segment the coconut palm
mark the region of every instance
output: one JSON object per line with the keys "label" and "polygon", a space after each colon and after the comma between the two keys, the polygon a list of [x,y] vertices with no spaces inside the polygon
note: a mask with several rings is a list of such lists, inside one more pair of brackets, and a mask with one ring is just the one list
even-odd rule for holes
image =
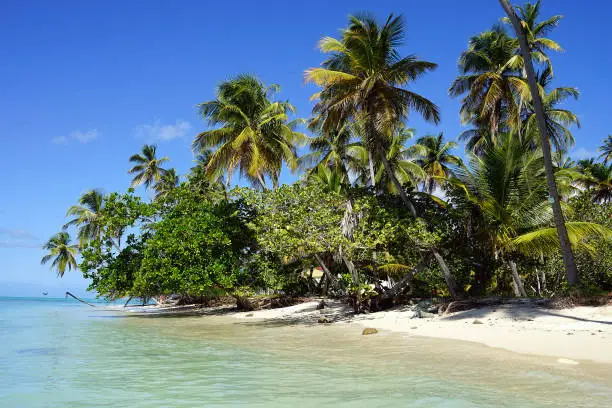
{"label": "coconut palm", "polygon": [[159,181],[164,171],[161,165],[169,160],[169,157],[156,158],[156,145],[144,145],[140,154],[135,154],[130,157],[129,161],[136,164],[127,173],[135,175],[131,183],[131,187],[139,186],[143,183],[147,189],[153,183]]}
{"label": "coconut palm", "polygon": [[[487,226],[484,232],[491,243],[495,256],[501,258],[509,266],[512,273],[515,295],[526,296],[517,268],[515,260],[518,254],[530,256],[558,251],[559,244],[556,228],[552,227],[553,223],[553,215],[548,198],[547,182],[543,168],[543,160],[541,152],[533,150],[529,144],[514,135],[507,135],[496,145],[488,145],[481,157],[470,153],[467,167],[460,167],[455,170],[456,176],[452,183],[461,186],[465,193],[465,200],[477,207],[486,221]],[[575,245],[583,244],[585,237],[595,234],[610,234],[606,229],[596,224],[576,222],[566,223],[571,243]]]}
{"label": "coconut palm", "polygon": [[442,132],[435,136],[425,136],[417,140],[416,145],[418,150],[416,162],[423,170],[426,176],[423,182],[423,190],[431,194],[435,186],[439,184],[439,180],[448,178],[452,173],[452,166],[461,166],[462,160],[457,156],[450,153],[458,144],[453,141],[444,141]]}
{"label": "coconut palm", "polygon": [[349,183],[348,175],[344,173],[337,167],[330,167],[323,164],[319,164],[308,172],[306,182],[317,185],[321,187],[323,191],[338,194],[344,194]]}
{"label": "coconut palm", "polygon": [[195,152],[210,148],[216,149],[210,158],[206,167],[207,173],[211,179],[218,180],[223,174],[227,175],[228,183],[234,170],[238,168],[240,175],[256,186],[266,188],[266,177],[276,186],[283,163],[293,170],[297,168],[296,146],[304,143],[305,137],[302,133],[297,132],[293,129],[298,122],[289,120],[289,114],[295,112],[294,107],[287,102],[274,101],[270,99],[280,88],[276,85],[267,87],[256,77],[249,75],[242,75],[220,84],[217,90],[216,99],[199,105],[201,115],[208,120],[209,126],[221,126],[196,135],[193,145]]}
{"label": "coconut palm", "polygon": [[[550,85],[552,78],[552,71],[549,65],[537,76],[537,81],[540,91],[544,112],[548,136],[556,150],[565,151],[574,146],[574,138],[568,127],[575,125],[579,128],[580,124],[578,117],[572,112],[566,109],[562,109],[556,106],[566,101],[569,98],[577,99],[579,95],[579,91],[573,87],[561,87],[550,89]],[[540,144],[538,124],[528,84],[523,82],[520,93],[523,104],[522,119],[522,132],[533,140],[535,146]]]}
{"label": "coconut palm", "polygon": [[155,191],[155,199],[157,200],[166,197],[172,190],[178,186],[179,182],[179,177],[176,172],[177,171],[173,168],[163,172],[160,178],[153,187]]}
{"label": "coconut palm", "polygon": [[604,139],[603,142],[602,146],[601,146],[597,149],[602,152],[600,156],[599,155],[599,159],[603,159],[604,164],[606,164],[610,161],[612,161],[612,135],[608,135],[607,139]]}
{"label": "coconut palm", "polygon": [[70,207],[65,215],[68,217],[74,217],[62,227],[65,230],[71,226],[78,227],[77,237],[79,242],[79,246],[83,247],[88,241],[99,238],[101,234],[101,227],[99,221],[104,204],[104,198],[103,193],[99,190],[94,189],[84,193],[78,200],[79,204]]}
{"label": "coconut palm", "polygon": [[[414,135],[414,129],[400,128],[394,132],[388,148],[386,158],[393,170],[395,176],[402,186],[416,186],[419,181],[424,179],[426,175],[422,168],[412,159],[419,152],[423,153],[419,146],[407,146],[408,140],[412,139]],[[387,191],[393,194],[398,194],[398,191],[392,180],[389,178],[382,163],[377,160],[375,176],[376,185],[383,187]],[[365,180],[365,174],[361,177]]]}
{"label": "coconut palm", "polygon": [[460,138],[468,140],[468,144],[477,150],[482,144],[495,140],[500,131],[505,131],[510,123],[519,123],[519,109],[515,96],[517,90],[523,82],[518,69],[507,63],[514,56],[516,47],[514,39],[507,34],[503,27],[498,25],[487,31],[470,38],[467,50],[462,53],[459,59],[459,67],[460,75],[453,82],[449,90],[449,94],[454,97],[464,95],[460,111],[462,122],[473,124],[476,128]]}
{"label": "coconut palm", "polygon": [[407,89],[407,85],[425,73],[436,68],[436,64],[418,59],[412,55],[401,57],[397,48],[401,45],[404,33],[403,17],[390,15],[383,25],[379,25],[375,19],[368,14],[349,16],[349,27],[343,30],[340,39],[325,37],[319,43],[320,51],[332,54],[319,68],[308,69],[305,73],[306,80],[322,87],[322,91],[312,97],[318,100],[314,108],[315,122],[320,122],[325,131],[337,129],[351,119],[363,129],[362,138],[366,149],[373,154],[374,158],[382,163],[389,178],[398,190],[403,201],[416,213],[415,209],[387,159],[387,154],[394,129],[408,118],[409,113],[412,109],[420,114],[428,121],[439,123],[439,111],[436,105],[422,96]]}
{"label": "coconut palm", "polygon": [[[545,63],[547,69],[550,69],[552,74],[552,65],[546,52],[550,50],[555,51],[562,51],[561,46],[556,42],[548,38],[544,37],[557,26],[562,17],[561,15],[556,15],[538,23],[538,18],[540,14],[541,1],[539,0],[534,3],[527,2],[522,6],[515,6],[516,12],[521,22],[531,54],[531,58],[541,63]],[[520,47],[517,39],[516,46],[516,55],[507,63],[512,66],[524,68],[524,61],[520,53]],[[501,20],[511,25],[509,17],[505,17]]]}
{"label": "coconut palm", "polygon": [[349,172],[358,172],[368,154],[359,142],[352,141],[353,137],[347,123],[338,130],[333,129],[327,133],[319,126],[314,129],[317,134],[314,138],[308,138],[307,143],[311,151],[298,159],[298,164],[300,168],[307,169],[307,178],[312,173],[319,173],[319,166],[331,168],[340,175],[342,179],[346,179],[348,182]]}
{"label": "coconut palm", "polygon": [[63,277],[67,267],[68,270],[77,269],[76,257],[78,253],[78,249],[77,245],[71,245],[71,239],[68,233],[63,231],[54,235],[44,244],[43,249],[50,251],[41,259],[41,264],[45,264],[52,260],[51,268],[55,268],[59,277]]}
{"label": "coconut palm", "polygon": [[612,164],[608,165],[601,163],[596,163],[592,160],[581,160],[579,165],[583,172],[583,176],[581,179],[581,184],[587,188],[591,195],[592,201],[598,203],[608,203],[612,202]]}

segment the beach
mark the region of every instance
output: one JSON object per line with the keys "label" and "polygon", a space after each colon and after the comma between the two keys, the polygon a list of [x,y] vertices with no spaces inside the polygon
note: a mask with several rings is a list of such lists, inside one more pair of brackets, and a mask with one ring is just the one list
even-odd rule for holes
{"label": "beach", "polygon": [[233,318],[272,321],[289,324],[327,324],[318,322],[323,318],[336,325],[358,324],[362,326],[385,331],[405,333],[416,336],[467,341],[478,343],[491,347],[505,349],[513,352],[553,357],[557,357],[562,363],[575,364],[579,360],[587,360],[600,363],[612,363],[612,306],[584,307],[575,307],[563,309],[549,309],[528,304],[516,303],[490,306],[426,318],[415,317],[415,313],[410,306],[400,307],[387,311],[366,314],[354,315],[348,306],[338,301],[326,300],[327,307],[322,310],[316,310],[321,300],[315,300],[298,305],[284,308],[245,312],[230,313]]}

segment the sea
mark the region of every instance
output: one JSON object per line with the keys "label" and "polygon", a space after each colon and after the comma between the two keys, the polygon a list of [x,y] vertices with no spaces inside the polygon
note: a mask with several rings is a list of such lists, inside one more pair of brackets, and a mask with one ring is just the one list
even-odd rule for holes
{"label": "sea", "polygon": [[213,316],[183,316],[179,317],[135,316],[110,310],[104,303],[98,301],[91,307],[70,299],[0,297],[0,407],[337,407],[612,407],[612,366],[583,361],[576,365],[562,364],[555,358],[524,355],[472,343],[428,338],[382,331],[375,335],[361,336],[362,327],[349,325],[306,325],[295,322],[264,322]]}

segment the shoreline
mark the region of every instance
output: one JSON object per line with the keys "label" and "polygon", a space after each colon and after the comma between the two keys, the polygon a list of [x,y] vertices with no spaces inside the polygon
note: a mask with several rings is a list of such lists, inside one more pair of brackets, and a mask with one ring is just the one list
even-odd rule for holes
{"label": "shoreline", "polygon": [[[136,316],[175,315],[218,316],[241,321],[264,321],[282,325],[332,325],[337,326],[358,324],[362,327],[400,333],[410,336],[466,341],[518,353],[557,358],[558,363],[579,364],[579,360],[599,363],[612,364],[612,305],[600,306],[582,306],[563,309],[549,309],[526,303],[501,304],[440,315],[434,314],[424,318],[416,318],[414,309],[407,305],[384,311],[355,315],[349,306],[337,300],[325,299],[326,306],[323,310],[316,309],[321,300],[317,299],[292,306],[246,312],[227,306],[203,308],[193,307],[168,307],[150,306],[122,310]],[[109,308],[117,312],[123,308]]]}

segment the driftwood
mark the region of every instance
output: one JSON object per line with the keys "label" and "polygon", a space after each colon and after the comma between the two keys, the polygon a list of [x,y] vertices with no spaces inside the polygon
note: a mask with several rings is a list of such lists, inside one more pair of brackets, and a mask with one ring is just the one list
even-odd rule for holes
{"label": "driftwood", "polygon": [[86,304],[92,307],[96,307],[96,306],[85,301],[79,298],[67,291],[65,294],[66,297],[69,296],[77,300],[82,303]]}

